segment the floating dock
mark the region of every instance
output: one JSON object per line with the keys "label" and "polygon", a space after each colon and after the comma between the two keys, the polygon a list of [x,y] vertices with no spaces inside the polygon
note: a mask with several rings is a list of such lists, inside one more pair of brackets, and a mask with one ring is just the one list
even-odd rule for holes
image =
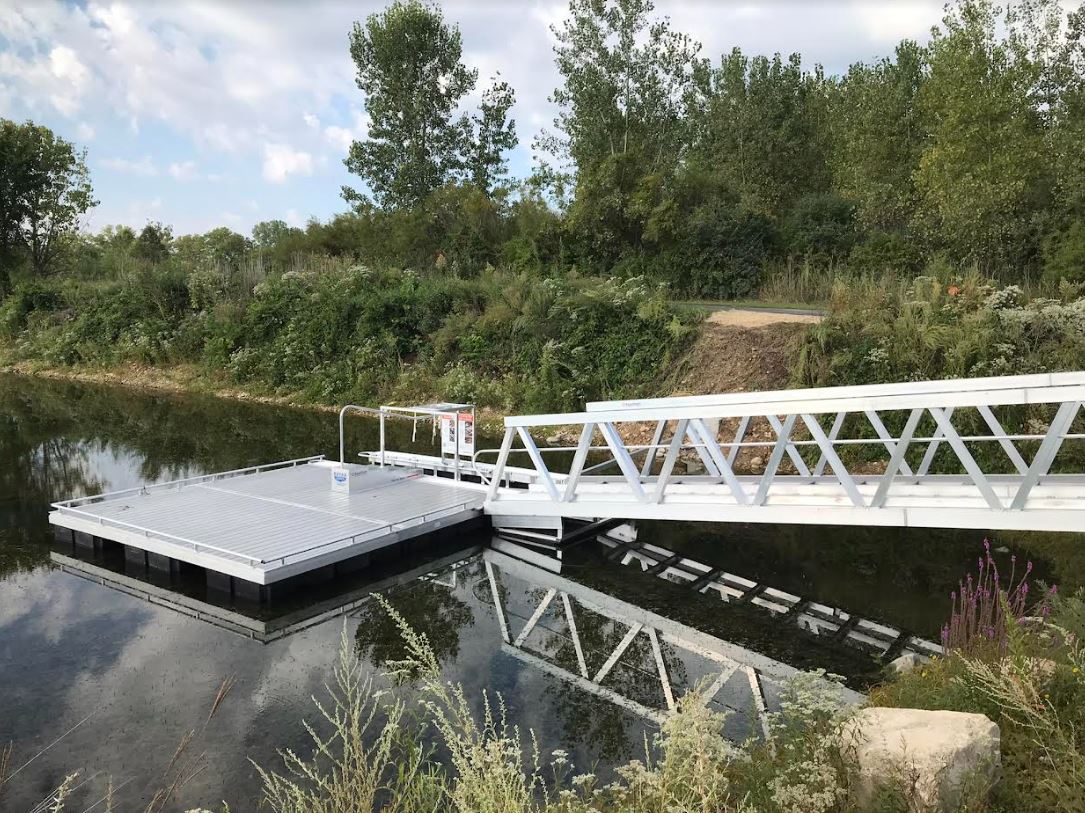
{"label": "floating dock", "polygon": [[[75,534],[75,542],[101,540],[125,545],[128,556],[147,557],[149,566],[167,569],[179,562],[206,568],[209,582],[218,575],[262,586],[327,567],[333,575],[335,566],[364,556],[377,549],[482,517],[485,488],[478,484],[425,474],[419,469],[341,464],[316,456],[53,503],[50,523]],[[336,490],[332,483],[333,472],[348,474],[349,490]]]}

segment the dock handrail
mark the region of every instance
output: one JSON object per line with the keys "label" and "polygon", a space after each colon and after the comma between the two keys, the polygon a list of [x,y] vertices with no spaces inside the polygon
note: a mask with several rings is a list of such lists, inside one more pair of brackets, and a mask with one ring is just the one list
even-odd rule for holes
{"label": "dock handrail", "polygon": [[174,489],[196,484],[266,471],[272,469],[290,467],[317,462],[324,459],[324,455],[320,454],[220,472],[198,475],[159,483],[147,484],[140,486],[49,503],[51,507],[60,510],[135,494],[145,494],[151,491]]}
{"label": "dock handrail", "polygon": [[345,435],[344,420],[345,416],[348,411],[356,411],[372,415],[376,415],[380,417],[380,438],[381,466],[384,462],[383,457],[385,447],[384,430],[384,420],[385,414],[383,410],[352,404],[347,404],[340,409],[339,414],[339,459],[340,465],[346,465],[345,450]]}

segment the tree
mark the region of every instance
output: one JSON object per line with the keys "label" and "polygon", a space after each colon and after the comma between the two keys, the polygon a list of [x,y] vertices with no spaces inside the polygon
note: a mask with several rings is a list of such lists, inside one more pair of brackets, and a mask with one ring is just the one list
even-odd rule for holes
{"label": "tree", "polygon": [[867,228],[890,232],[904,232],[914,219],[917,195],[913,178],[926,141],[926,132],[916,107],[916,99],[925,77],[927,52],[913,41],[905,40],[896,47],[895,58],[885,58],[872,65],[858,63],[851,66],[833,97],[833,178],[836,191],[857,204],[857,218]]}
{"label": "tree", "polygon": [[295,237],[303,234],[302,230],[288,225],[284,220],[272,220],[260,222],[254,225],[252,231],[252,241],[256,248],[267,251],[272,250],[289,237]]}
{"label": "tree", "polygon": [[639,246],[643,234],[644,222],[682,158],[687,141],[686,124],[699,45],[685,35],[673,31],[667,19],[652,19],[652,0],[571,0],[569,14],[562,26],[554,28],[556,63],[564,82],[551,96],[559,111],[555,123],[557,134],[543,135],[539,146],[571,162],[575,175],[575,196],[569,211],[570,228],[579,234],[593,255],[609,263],[624,246]]}
{"label": "tree", "polygon": [[[357,69],[356,84],[365,95],[365,104],[370,119],[368,139],[353,142],[345,162],[348,169],[365,180],[377,202],[389,207],[415,206],[447,181],[450,175],[460,167],[464,133],[468,125],[463,119],[452,120],[461,99],[476,86],[477,71],[468,69],[461,61],[462,50],[460,30],[446,24],[439,8],[417,0],[397,0],[383,12],[369,16],[364,25],[356,22],[350,36],[350,52]],[[343,188],[344,199],[358,204],[365,196],[348,187]]]}
{"label": "tree", "polygon": [[503,154],[517,145],[515,122],[507,116],[515,100],[515,95],[510,85],[494,76],[492,85],[483,94],[479,112],[471,117],[471,126],[465,135],[466,153],[464,166],[466,178],[485,194],[490,195],[500,178],[505,174],[507,167]]}
{"label": "tree", "polygon": [[226,227],[219,227],[208,232],[203,236],[203,240],[209,261],[236,270],[240,263],[251,247],[248,239]]}
{"label": "tree", "polygon": [[76,231],[81,216],[96,203],[85,162],[86,152],[78,153],[70,142],[58,137],[48,128],[28,122],[22,125],[0,118],[0,294],[10,287],[10,268],[17,250],[24,249],[29,256],[34,274],[45,274],[51,269],[63,248]]}
{"label": "tree", "polygon": [[1051,169],[1045,150],[1045,110],[1051,104],[1045,86],[1053,40],[1057,33],[1059,12],[1055,0],[1044,0],[1009,9],[1003,16],[988,0],[964,0],[943,19],[943,27],[935,31],[930,46],[929,76],[918,94],[919,113],[929,123],[931,136],[915,174],[923,222],[934,238],[961,260],[977,262],[985,272],[1023,264],[1038,250],[1034,227],[1035,217],[1050,199]]}
{"label": "tree", "polygon": [[172,228],[157,222],[151,222],[144,227],[135,241],[132,252],[135,257],[153,265],[165,261],[170,255],[170,244],[172,240]]}
{"label": "tree", "polygon": [[693,140],[694,159],[706,171],[718,172],[724,183],[738,194],[741,207],[772,218],[783,217],[802,196],[827,192],[830,181],[827,170],[827,84],[819,65],[811,72],[803,70],[800,55],[792,54],[786,61],[780,55],[748,57],[737,48],[721,59],[719,68],[699,72],[704,102],[695,117]]}

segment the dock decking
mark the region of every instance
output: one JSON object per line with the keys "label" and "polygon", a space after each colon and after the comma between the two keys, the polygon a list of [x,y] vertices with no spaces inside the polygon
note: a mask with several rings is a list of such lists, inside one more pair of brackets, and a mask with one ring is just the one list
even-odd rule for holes
{"label": "dock decking", "polygon": [[485,494],[483,486],[422,474],[420,470],[351,465],[352,492],[339,494],[331,489],[331,470],[340,464],[312,457],[54,503],[50,521],[55,525],[248,581],[263,586],[480,516]]}

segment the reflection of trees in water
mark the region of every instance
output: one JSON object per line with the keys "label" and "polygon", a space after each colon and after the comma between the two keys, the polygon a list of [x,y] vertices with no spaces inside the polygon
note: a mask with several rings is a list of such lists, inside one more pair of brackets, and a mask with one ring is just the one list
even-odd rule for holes
{"label": "reflection of trees in water", "polygon": [[0,501],[0,578],[12,573],[35,568],[48,561],[47,549],[40,541],[48,538],[47,505],[57,493],[87,493],[102,489],[101,481],[92,470],[91,450],[86,443],[59,436],[42,436],[41,431],[35,431],[37,419],[32,409],[17,412],[5,410],[0,414]]}
{"label": "reflection of trees in water", "polygon": [[[387,596],[388,601],[410,626],[413,630],[426,635],[439,662],[444,663],[458,656],[461,629],[474,623],[474,617],[471,608],[457,596],[452,588],[428,581],[420,580]],[[401,633],[396,623],[379,603],[371,599],[355,613],[359,622],[355,635],[356,652],[376,665],[405,658],[406,652]]]}

